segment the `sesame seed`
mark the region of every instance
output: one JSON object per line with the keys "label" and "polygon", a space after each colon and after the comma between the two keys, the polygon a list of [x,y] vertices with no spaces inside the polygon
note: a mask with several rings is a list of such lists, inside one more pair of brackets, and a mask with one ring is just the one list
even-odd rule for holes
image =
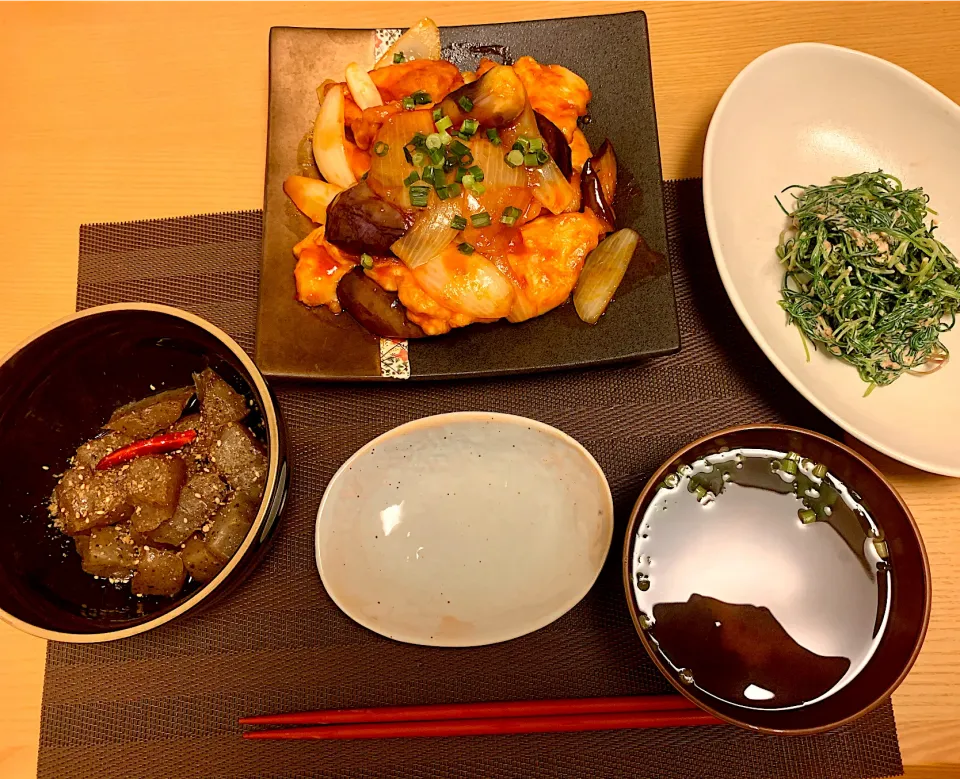
{"label": "sesame seed", "polygon": [[48,471],[50,470],[49,466],[45,465],[43,465],[42,468],[44,471]]}

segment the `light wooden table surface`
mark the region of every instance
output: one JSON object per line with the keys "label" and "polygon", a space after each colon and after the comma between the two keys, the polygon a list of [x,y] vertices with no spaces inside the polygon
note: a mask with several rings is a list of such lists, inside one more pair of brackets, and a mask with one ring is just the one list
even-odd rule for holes
{"label": "light wooden table surface", "polygon": [[[405,26],[427,13],[441,25],[539,18],[642,8],[648,13],[664,177],[699,176],[706,125],[724,88],[744,65],[767,49],[805,39],[848,46],[883,57],[905,67],[960,103],[960,3],[584,3],[276,3],[0,4],[0,352],[5,352],[40,326],[74,309],[79,224],[260,208],[262,199],[266,122],[268,30],[272,26]],[[871,454],[905,497],[922,528],[933,568],[934,599],[931,625],[922,654],[894,701],[904,760],[911,778],[960,776],[960,481],[928,475]],[[11,778],[35,775],[45,644],[0,624],[0,776]]]}

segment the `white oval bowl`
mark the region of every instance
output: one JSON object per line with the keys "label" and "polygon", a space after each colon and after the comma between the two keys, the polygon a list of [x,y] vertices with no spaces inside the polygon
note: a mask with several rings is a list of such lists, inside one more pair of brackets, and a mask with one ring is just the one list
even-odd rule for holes
{"label": "white oval bowl", "polygon": [[[777,303],[783,273],[774,251],[787,220],[773,199],[788,185],[826,184],[833,177],[880,169],[899,177],[906,188],[923,187],[940,218],[939,239],[960,253],[960,107],[925,82],[894,64],[853,50],[805,42],[775,49],[754,60],[731,83],[713,115],[705,144],[703,188],[706,223],[721,277],[740,319],[777,369],[810,401],[852,435],[893,458],[932,472],[960,478],[960,324],[942,339],[955,358],[942,370],[926,377],[906,376],[863,397],[866,386],[854,367],[813,349],[808,363],[799,334]],[[788,192],[783,204],[789,209],[793,201]]]}
{"label": "white oval bowl", "polygon": [[608,482],[595,460],[579,443],[557,429],[529,419],[497,413],[465,412],[428,417],[399,426],[362,447],[335,474],[321,499],[316,526],[316,559],[321,578],[330,597],[348,616],[367,628],[395,640],[417,644],[454,647],[476,646],[512,639],[546,626],[577,604],[591,588],[608,554],[613,528],[613,504]]}

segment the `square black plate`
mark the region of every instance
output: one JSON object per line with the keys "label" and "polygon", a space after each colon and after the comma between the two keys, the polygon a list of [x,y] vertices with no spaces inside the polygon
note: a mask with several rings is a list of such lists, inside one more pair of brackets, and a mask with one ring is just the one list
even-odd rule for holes
{"label": "square black plate", "polygon": [[[514,60],[527,53],[544,64],[563,64],[582,76],[591,87],[590,121],[583,130],[594,150],[607,137],[614,145],[618,160],[617,225],[633,227],[644,237],[653,253],[633,261],[614,301],[596,326],[581,322],[569,302],[545,315],[520,324],[501,322],[456,329],[447,335],[410,342],[411,379],[431,379],[510,374],[617,363],[679,350],[679,335],[673,289],[668,265],[660,162],[646,19],[640,11],[621,14],[440,29],[445,57],[464,69],[476,67],[482,46],[498,47]],[[380,376],[379,341],[346,314],[335,316],[324,309],[309,310],[295,301],[293,247],[312,227],[281,190],[286,176],[304,171],[299,147],[311,129],[319,107],[315,89],[325,78],[342,79],[345,66],[353,60],[372,68],[376,33],[371,30],[280,28],[271,29],[269,110],[263,246],[255,361],[267,376],[333,380],[389,380]]]}

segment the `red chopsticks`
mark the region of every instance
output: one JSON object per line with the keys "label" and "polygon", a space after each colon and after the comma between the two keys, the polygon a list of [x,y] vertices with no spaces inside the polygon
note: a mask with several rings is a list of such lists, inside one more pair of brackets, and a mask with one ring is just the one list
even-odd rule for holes
{"label": "red chopsticks", "polygon": [[311,739],[315,740],[370,739],[401,737],[429,737],[583,731],[629,728],[650,728],[721,724],[720,720],[700,710],[680,695],[604,698],[433,705],[320,711],[247,717],[239,719],[242,725],[312,725],[317,726],[250,731],[243,734],[246,739]]}

